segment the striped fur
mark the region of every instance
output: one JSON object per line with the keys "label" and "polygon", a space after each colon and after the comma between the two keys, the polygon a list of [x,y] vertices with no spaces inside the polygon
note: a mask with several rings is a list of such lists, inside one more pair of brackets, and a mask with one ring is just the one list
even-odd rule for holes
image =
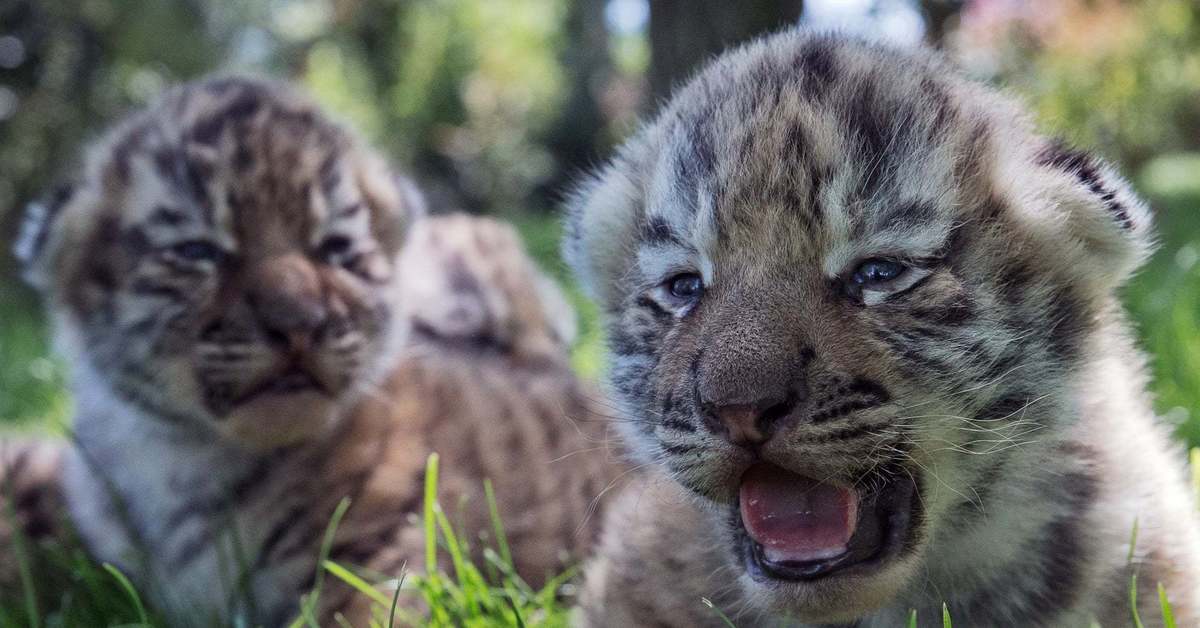
{"label": "striped fur", "polygon": [[[1015,104],[962,76],[932,53],[896,49],[835,35],[792,30],[723,54],[688,83],[608,164],[578,188],[571,201],[565,253],[606,314],[613,391],[624,410],[624,440],[655,471],[612,510],[602,551],[588,572],[585,607],[589,625],[723,625],[699,600],[713,598],[741,625],[839,624],[863,627],[902,625],[912,607],[932,626],[946,601],[957,626],[1080,626],[1095,618],[1110,626],[1127,622],[1129,576],[1138,571],[1147,626],[1158,616],[1154,582],[1163,582],[1181,625],[1200,622],[1200,542],[1180,458],[1146,401],[1142,358],[1134,347],[1115,292],[1151,250],[1151,213],[1113,169],[1097,158],[1042,138]],[[753,576],[746,569],[736,508],[740,474],[758,460],[885,495],[907,477],[916,485],[909,532],[897,554],[868,570],[802,582]],[[750,429],[736,431],[714,419],[710,406],[774,403]],[[864,280],[864,262],[881,261],[902,269],[888,280]],[[700,277],[704,292],[692,299],[672,290],[677,277]],[[1126,563],[1135,518],[1140,529],[1133,568]],[[747,433],[763,440],[738,446]]]}
{"label": "striped fur", "polygon": [[[352,135],[286,86],[237,77],[187,85],[122,124],[94,149],[76,186],[31,216],[20,251],[30,280],[42,289],[55,325],[56,342],[71,364],[77,409],[74,443],[65,460],[64,486],[71,515],[94,556],[123,567],[165,612],[172,625],[283,625],[297,613],[299,598],[313,586],[320,539],[341,499],[353,504],[337,531],[330,559],[385,576],[423,567],[424,543],[418,522],[425,460],[434,450],[442,453],[442,500],[470,534],[491,529],[481,491],[484,478],[493,479],[519,571],[536,583],[589,541],[587,509],[607,478],[602,446],[592,440],[591,397],[568,370],[567,343],[574,313],[523,252],[511,228],[472,218],[420,218],[420,198]],[[357,625],[367,625],[367,601],[330,577],[320,599],[323,625],[340,612]]]}

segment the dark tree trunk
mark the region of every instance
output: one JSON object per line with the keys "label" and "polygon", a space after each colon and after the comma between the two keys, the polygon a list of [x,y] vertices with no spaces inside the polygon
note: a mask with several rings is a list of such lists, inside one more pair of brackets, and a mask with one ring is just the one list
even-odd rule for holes
{"label": "dark tree trunk", "polygon": [[604,13],[607,0],[577,0],[569,3],[564,27],[566,44],[560,55],[566,73],[567,93],[563,107],[545,137],[545,142],[555,159],[555,172],[536,192],[536,196],[552,205],[555,196],[573,176],[596,161],[600,155],[607,152],[609,140],[606,133],[608,122],[600,105],[600,99],[612,78],[614,70],[609,52],[609,34],[606,26]]}
{"label": "dark tree trunk", "polygon": [[655,108],[670,95],[672,88],[688,78],[703,63],[723,50],[761,34],[796,24],[802,14],[803,0],[650,0],[650,36],[651,58],[649,73],[649,107]]}
{"label": "dark tree trunk", "polygon": [[926,29],[925,36],[926,41],[931,45],[939,48],[943,46],[948,29],[952,26],[965,4],[965,0],[921,0],[919,4],[924,17]]}

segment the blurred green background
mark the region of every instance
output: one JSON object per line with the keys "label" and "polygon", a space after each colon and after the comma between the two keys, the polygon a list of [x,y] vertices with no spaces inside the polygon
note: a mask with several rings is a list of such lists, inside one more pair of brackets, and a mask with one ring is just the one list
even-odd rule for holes
{"label": "blurred green background", "polygon": [[[793,22],[851,30],[911,45],[924,42],[943,48],[971,73],[1005,86],[1031,104],[1046,130],[1098,149],[1121,165],[1156,207],[1162,246],[1125,294],[1150,362],[1157,408],[1189,444],[1200,445],[1200,65],[1200,4],[1192,0],[805,0],[688,0],[229,0],[0,0],[0,244],[12,241],[21,207],[73,168],[84,144],[123,113],[154,98],[166,85],[214,72],[248,71],[295,79],[417,177],[437,210],[495,214],[518,224],[532,253],[572,291],[580,308],[584,332],[574,358],[582,373],[597,376],[602,356],[593,309],[580,298],[557,256],[557,195],[577,171],[599,162],[695,65],[725,46]],[[37,429],[65,423],[71,410],[61,367],[50,355],[43,322],[34,297],[16,280],[12,259],[0,254],[0,429]]]}

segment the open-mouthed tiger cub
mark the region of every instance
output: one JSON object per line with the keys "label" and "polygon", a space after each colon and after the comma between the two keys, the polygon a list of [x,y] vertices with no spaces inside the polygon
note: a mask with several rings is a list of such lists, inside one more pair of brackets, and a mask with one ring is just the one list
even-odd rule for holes
{"label": "open-mouthed tiger cub", "polygon": [[[492,478],[518,571],[535,582],[560,569],[565,554],[582,549],[589,537],[581,528],[606,476],[602,447],[587,437],[588,396],[570,371],[567,354],[573,311],[525,255],[512,229],[484,219],[417,219],[421,202],[412,189],[348,132],[286,86],[234,77],[195,83],[173,91],[148,110],[132,116],[92,150],[80,179],[52,205],[33,213],[20,249],[30,281],[45,295],[58,349],[72,365],[76,412],[73,447],[66,454],[64,481],[69,510],[91,552],[121,567],[161,606],[171,625],[279,626],[296,614],[300,597],[314,586],[319,544],[339,501],[353,500],[332,544],[331,561],[388,577],[423,567],[424,541],[419,524],[424,466],[429,452],[442,453],[441,497],[452,520],[470,534],[492,529],[481,482]],[[320,596],[323,625],[340,612],[356,626],[367,626],[367,601],[329,577]]]}
{"label": "open-mouthed tiger cub", "polygon": [[1181,460],[1151,413],[1141,364],[1116,292],[1151,249],[1151,214],[1114,170],[1099,159],[1037,135],[1025,115],[1004,97],[970,81],[932,54],[795,30],[758,41],[720,57],[686,85],[613,161],[580,187],[572,203],[566,254],[607,314],[612,386],[625,413],[624,438],[657,472],[610,509],[600,554],[586,574],[585,609],[589,625],[724,625],[700,599],[707,598],[741,626],[812,624],[900,627],[915,608],[923,626],[940,625],[943,601],[957,626],[1128,626],[1131,578],[1136,572],[1142,621],[1156,625],[1161,582],[1180,625],[1200,625],[1200,544]]}

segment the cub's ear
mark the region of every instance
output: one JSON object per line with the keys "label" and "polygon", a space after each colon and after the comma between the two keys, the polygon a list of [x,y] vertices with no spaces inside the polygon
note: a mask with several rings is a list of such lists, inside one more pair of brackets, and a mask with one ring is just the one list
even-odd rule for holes
{"label": "cub's ear", "polygon": [[413,181],[390,167],[383,159],[373,155],[366,155],[356,159],[355,170],[360,190],[370,208],[379,241],[391,250],[398,251],[412,225],[428,213],[424,196]]}
{"label": "cub's ear", "polygon": [[40,291],[45,291],[49,286],[58,238],[55,232],[59,217],[63,209],[72,199],[75,193],[74,185],[62,184],[57,186],[43,198],[28,204],[18,232],[13,251],[18,262],[22,278],[31,286]]}
{"label": "cub's ear", "polygon": [[637,240],[634,236],[641,204],[641,192],[633,179],[626,171],[627,165],[618,160],[577,185],[565,203],[565,224],[562,254],[589,297],[605,306],[613,305],[620,297],[618,283],[636,257]]}
{"label": "cub's ear", "polygon": [[1061,214],[1062,223],[1067,231],[1065,235],[1074,246],[1063,244],[1063,253],[1073,250],[1084,258],[1073,260],[1082,263],[1079,269],[1093,280],[1100,279],[1105,290],[1115,288],[1131,276],[1153,251],[1154,242],[1151,210],[1136,194],[1128,182],[1112,167],[1101,159],[1084,151],[1073,148],[1061,141],[1049,141],[1036,153],[1035,162],[1043,179],[1048,199]]}

